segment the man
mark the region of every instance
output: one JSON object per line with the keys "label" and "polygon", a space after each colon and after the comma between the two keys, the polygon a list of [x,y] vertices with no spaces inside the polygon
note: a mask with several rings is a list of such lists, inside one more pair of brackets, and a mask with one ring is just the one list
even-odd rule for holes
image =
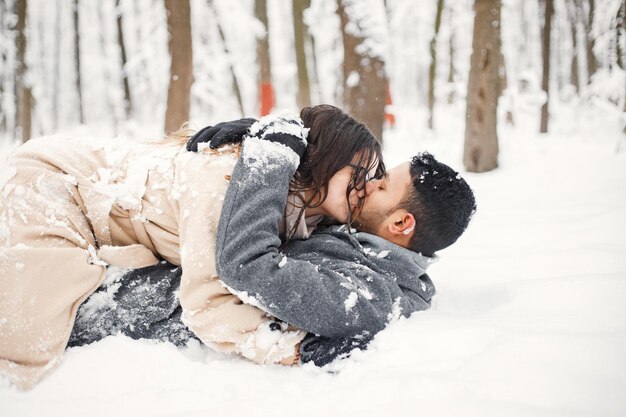
{"label": "man", "polygon": [[[290,181],[304,150],[299,138],[285,133],[274,133],[244,142],[243,155],[235,167],[225,199],[217,235],[216,265],[220,277],[231,293],[275,317],[264,335],[256,334],[256,342],[262,336],[267,343],[278,345],[294,343],[295,355],[280,362],[287,364],[310,361],[322,365],[356,347],[362,347],[391,321],[429,307],[435,289],[425,271],[437,251],[452,244],[465,229],[475,208],[473,195],[465,182],[452,170],[425,153],[389,171],[385,177],[367,184],[365,202],[354,223],[362,232],[353,231],[343,226],[332,226],[314,233],[308,240],[290,242],[282,251],[276,228],[282,213]],[[114,314],[109,322],[108,332],[120,330],[134,337],[159,338],[181,343],[193,336],[180,322],[180,311],[172,294],[178,270],[171,271],[171,265],[160,265],[149,271],[134,272],[122,278],[115,302],[118,308],[133,314]],[[164,283],[164,296],[147,301],[154,307],[165,299],[163,308],[134,308],[147,297],[132,296],[132,288],[158,288]],[[80,313],[71,344],[80,344],[90,340],[89,329],[103,326],[91,326]],[[246,356],[245,346],[239,346],[235,351]],[[123,318],[133,317],[132,323],[123,324]],[[257,175],[260,168],[264,173],[262,182]],[[224,317],[224,326],[228,328],[228,317]]]}

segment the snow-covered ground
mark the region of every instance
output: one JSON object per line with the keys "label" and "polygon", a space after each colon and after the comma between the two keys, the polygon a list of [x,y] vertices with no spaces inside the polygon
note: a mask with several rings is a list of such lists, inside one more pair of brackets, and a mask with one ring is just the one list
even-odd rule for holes
{"label": "snow-covered ground", "polygon": [[[31,392],[21,393],[0,380],[0,416],[115,416],[134,415],[157,416],[387,416],[624,416],[626,408],[626,150],[617,114],[606,114],[601,109],[558,109],[550,135],[537,135],[535,114],[521,114],[515,127],[500,127],[500,169],[487,174],[464,174],[475,190],[479,209],[466,234],[455,245],[441,253],[441,260],[430,271],[438,290],[432,309],[398,322],[377,336],[370,348],[326,369],[258,366],[236,358],[223,356],[196,345],[181,351],[170,345],[112,337],[92,345],[69,350],[59,368]],[[386,154],[389,167],[424,148],[461,170],[462,132],[461,117],[447,117],[447,110],[438,111],[436,135],[423,130],[420,113],[398,110],[398,126],[387,134]],[[462,114],[457,107],[449,112]]]}

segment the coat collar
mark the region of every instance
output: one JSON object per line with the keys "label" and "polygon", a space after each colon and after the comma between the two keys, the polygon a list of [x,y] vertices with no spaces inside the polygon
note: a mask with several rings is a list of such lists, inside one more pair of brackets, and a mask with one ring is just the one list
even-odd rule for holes
{"label": "coat collar", "polygon": [[348,236],[348,238],[361,247],[364,253],[370,256],[375,256],[382,259],[392,254],[393,259],[400,260],[408,263],[415,264],[424,271],[432,264],[439,260],[438,256],[429,257],[402,247],[385,239],[373,234],[363,232],[359,232],[354,229],[350,230],[348,225],[333,225],[324,229],[332,233],[342,233]]}

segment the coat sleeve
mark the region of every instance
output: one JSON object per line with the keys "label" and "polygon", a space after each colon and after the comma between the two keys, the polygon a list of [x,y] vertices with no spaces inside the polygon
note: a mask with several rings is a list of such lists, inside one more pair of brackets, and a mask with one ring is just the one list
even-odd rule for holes
{"label": "coat sleeve", "polygon": [[265,312],[256,307],[242,303],[240,299],[225,288],[216,272],[215,265],[215,237],[223,200],[236,159],[235,155],[209,156],[189,152],[179,163],[177,169],[178,182],[174,191],[179,207],[179,229],[182,273],[179,296],[183,311],[182,320],[203,343],[220,352],[239,354],[257,363],[273,363],[292,364],[297,356],[297,347],[305,333],[293,327],[274,325],[275,319]]}
{"label": "coat sleeve", "polygon": [[299,163],[282,145],[263,143],[257,139],[248,139],[244,144],[243,154],[236,166],[226,195],[218,229],[216,259],[217,270],[223,282],[246,303],[255,305],[284,321],[310,332],[329,337],[349,337],[360,334],[375,333],[383,329],[400,305],[410,306],[413,302],[406,297],[396,282],[370,269],[362,281],[368,283],[368,288],[360,292],[347,284],[353,263],[346,261],[342,269],[314,257],[304,260],[285,257],[279,250],[281,242],[278,236],[278,222],[282,215],[289,188],[289,182]]}

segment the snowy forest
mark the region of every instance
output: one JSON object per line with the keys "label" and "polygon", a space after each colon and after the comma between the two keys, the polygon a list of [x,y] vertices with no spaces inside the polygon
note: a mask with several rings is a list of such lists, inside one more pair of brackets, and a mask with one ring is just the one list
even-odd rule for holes
{"label": "snowy forest", "polygon": [[82,123],[108,125],[114,134],[134,134],[138,125],[157,125],[171,132],[190,119],[200,128],[206,123],[246,116],[260,116],[275,110],[295,110],[312,104],[327,103],[337,105],[365,122],[381,140],[385,129],[394,129],[398,108],[418,108],[428,129],[436,130],[444,112],[455,102],[465,103],[465,167],[471,171],[485,171],[497,167],[497,124],[518,124],[518,112],[535,111],[539,132],[550,132],[551,115],[564,105],[580,109],[591,103],[619,116],[626,107],[625,66],[626,54],[624,1],[616,0],[443,1],[377,0],[367,1],[303,0],[294,1],[250,0],[103,1],[69,0],[1,0],[0,5],[0,50],[2,61],[0,76],[0,130],[5,137],[22,140],[57,132]]}
{"label": "snowy forest", "polygon": [[196,130],[219,122],[283,112],[296,113],[305,106],[332,103],[365,123],[382,143],[385,166],[389,168],[426,149],[465,178],[475,194],[477,209],[465,233],[455,244],[436,253],[439,260],[427,270],[437,290],[429,309],[391,323],[364,349],[324,367],[260,365],[192,343],[184,347],[115,335],[91,344],[67,349],[58,369],[31,391],[21,392],[0,376],[0,416],[207,416],[470,416],[623,417],[626,409],[626,221],[626,0],[0,0],[0,191],[11,176],[5,158],[33,137],[77,137],[88,140],[157,141],[184,125]]}

